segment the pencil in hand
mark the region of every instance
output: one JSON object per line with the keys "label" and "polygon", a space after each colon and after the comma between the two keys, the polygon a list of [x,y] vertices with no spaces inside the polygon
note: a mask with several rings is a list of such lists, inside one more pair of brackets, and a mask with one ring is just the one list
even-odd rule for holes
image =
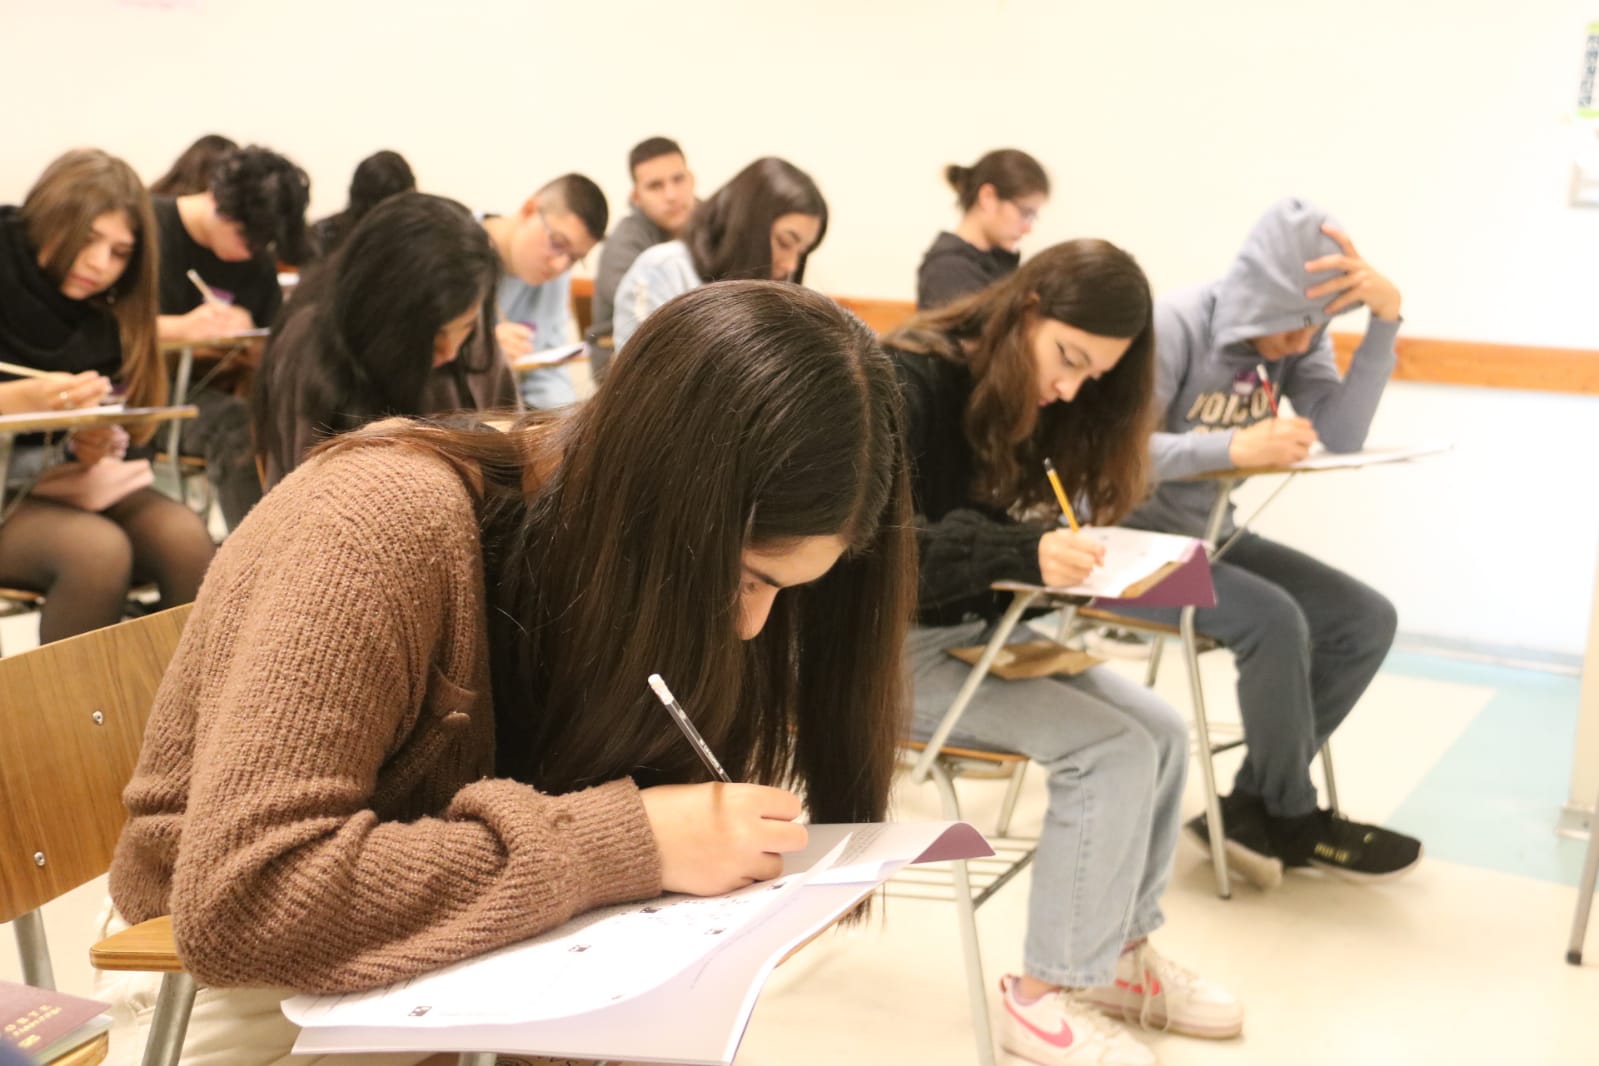
{"label": "pencil in hand", "polygon": [[1073,532],[1080,532],[1080,527],[1053,463],[1049,458],[1045,458],[1044,465],[1046,473],[1057,499],[1062,512]]}
{"label": "pencil in hand", "polygon": [[200,292],[205,303],[212,304],[225,304],[205,282],[194,268],[190,268],[185,275]]}
{"label": "pencil in hand", "polygon": [[1266,365],[1263,361],[1257,367],[1256,373],[1261,386],[1268,400],[1274,418],[1279,417],[1278,404],[1275,391],[1272,387]]}

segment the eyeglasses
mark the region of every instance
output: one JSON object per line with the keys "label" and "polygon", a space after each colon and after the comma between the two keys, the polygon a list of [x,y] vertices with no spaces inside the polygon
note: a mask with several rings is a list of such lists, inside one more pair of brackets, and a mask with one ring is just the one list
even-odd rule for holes
{"label": "eyeglasses", "polygon": [[1036,223],[1039,216],[1039,208],[1025,207],[1015,200],[1009,201],[1017,211],[1022,221],[1030,225]]}
{"label": "eyeglasses", "polygon": [[583,257],[566,237],[552,227],[544,209],[540,208],[537,212],[546,233],[546,238],[552,251],[556,257],[565,259],[571,264],[581,263]]}

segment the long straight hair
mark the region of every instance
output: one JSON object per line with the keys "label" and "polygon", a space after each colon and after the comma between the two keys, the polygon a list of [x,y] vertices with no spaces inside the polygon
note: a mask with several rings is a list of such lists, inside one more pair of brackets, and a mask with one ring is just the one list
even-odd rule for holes
{"label": "long straight hair", "polygon": [[[1016,273],[986,289],[945,306],[916,315],[884,340],[890,347],[967,364],[976,383],[963,416],[963,431],[977,458],[976,495],[995,507],[1025,512],[1053,504],[1052,490],[1042,475],[1042,459],[1052,459],[1071,498],[1088,502],[1095,523],[1114,524],[1145,497],[1148,437],[1153,425],[1154,344],[1152,300],[1148,280],[1130,255],[1104,240],[1080,239],[1056,245],[1029,259]],[[1035,361],[1028,340],[1038,318],[1054,319],[1094,335],[1131,340],[1126,352],[1109,374],[1085,381],[1072,402],[1037,406]]]}
{"label": "long straight hair", "polygon": [[[369,211],[330,261],[310,271],[282,313],[280,325],[298,314],[314,315],[308,343],[292,349],[279,344],[277,330],[266,347],[251,399],[257,451],[292,469],[299,457],[286,455],[297,424],[308,424],[331,436],[385,415],[419,415],[432,370],[435,336],[446,324],[475,307],[482,308],[478,329],[493,333],[493,294],[499,260],[482,226],[457,202],[421,193],[399,193]],[[492,356],[492,342],[476,347]],[[485,366],[464,366],[467,371],[482,371]]]}
{"label": "long straight hair", "polygon": [[[94,220],[107,213],[121,212],[134,236],[134,250],[118,280],[105,290],[87,299],[114,316],[118,324],[122,362],[120,375],[127,388],[127,403],[137,406],[157,406],[166,402],[169,388],[157,345],[158,271],[156,229],[149,195],[136,173],[126,162],[99,149],[69,150],[48,165],[25,198],[20,211],[30,244],[46,254],[42,270],[58,285],[65,279],[79,253],[92,239]],[[134,439],[142,444],[154,434],[154,425],[129,430]]]}
{"label": "long straight hair", "polygon": [[788,214],[805,214],[821,220],[816,242],[800,257],[791,282],[802,283],[809,254],[819,247],[827,231],[828,205],[814,182],[805,172],[779,157],[764,157],[750,164],[694,210],[682,236],[691,253],[697,275],[705,281],[772,278],[771,230],[777,219]]}
{"label": "long straight hair", "polygon": [[[914,600],[915,561],[898,392],[891,364],[869,329],[830,300],[798,287],[767,281],[705,285],[666,304],[648,319],[632,342],[645,356],[618,364],[605,388],[579,408],[530,415],[508,434],[386,422],[333,443],[334,449],[387,440],[440,453],[480,490],[499,772],[558,794],[630,775],[642,786],[705,780],[706,772],[645,685],[649,673],[662,673],[728,771],[738,780],[802,786],[814,821],[870,821],[882,818],[907,704],[899,656]],[[736,635],[743,550],[822,535],[842,537],[847,552],[820,581],[779,592],[762,633],[745,642]]]}

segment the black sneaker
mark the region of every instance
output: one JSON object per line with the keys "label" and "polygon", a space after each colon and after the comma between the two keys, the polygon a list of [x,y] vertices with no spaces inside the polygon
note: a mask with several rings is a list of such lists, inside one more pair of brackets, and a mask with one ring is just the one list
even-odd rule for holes
{"label": "black sneaker", "polygon": [[1351,881],[1368,882],[1388,880],[1402,876],[1418,865],[1423,853],[1421,842],[1415,838],[1377,826],[1352,821],[1321,808],[1312,814],[1295,818],[1265,818],[1268,836],[1287,867],[1314,866]]}
{"label": "black sneaker", "polygon": [[[1258,797],[1235,793],[1221,798],[1226,857],[1229,872],[1238,874],[1261,889],[1273,889],[1281,884],[1284,866],[1268,836],[1265,810]],[[1190,840],[1197,844],[1207,858],[1212,854],[1207,816],[1201,815],[1187,823],[1185,828]]]}

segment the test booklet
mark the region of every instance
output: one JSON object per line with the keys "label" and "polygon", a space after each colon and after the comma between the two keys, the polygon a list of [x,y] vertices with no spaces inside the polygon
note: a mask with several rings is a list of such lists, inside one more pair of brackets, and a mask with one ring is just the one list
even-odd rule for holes
{"label": "test booklet", "polygon": [[980,833],[962,821],[810,825],[807,849],[786,856],[782,876],[715,898],[675,895],[598,909],[537,937],[398,984],[361,993],[292,997],[283,1003],[283,1013],[303,1030],[293,1049],[298,1055],[355,1052],[492,1052],[577,1058],[726,1066],[732,1062],[765,979],[782,959],[847,913],[870,892],[907,864],[992,856],[993,852]]}

